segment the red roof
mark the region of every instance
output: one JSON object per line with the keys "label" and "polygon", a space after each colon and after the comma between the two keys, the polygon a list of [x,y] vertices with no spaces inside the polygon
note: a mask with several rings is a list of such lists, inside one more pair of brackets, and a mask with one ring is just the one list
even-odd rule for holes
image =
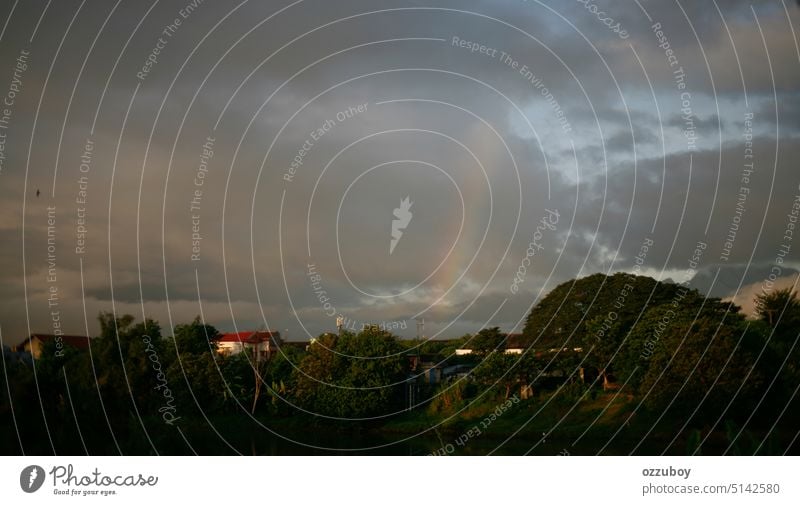
{"label": "red roof", "polygon": [[[61,341],[63,344],[82,349],[88,349],[90,342],[89,337],[83,336],[64,335],[60,335]],[[56,336],[51,334],[32,334],[30,338],[33,339],[38,339],[43,342],[47,342],[56,338]]]}
{"label": "red roof", "polygon": [[280,336],[279,332],[263,331],[245,331],[243,332],[221,334],[217,340],[217,342],[228,342],[253,343],[260,343],[265,342],[271,339],[279,338]]}

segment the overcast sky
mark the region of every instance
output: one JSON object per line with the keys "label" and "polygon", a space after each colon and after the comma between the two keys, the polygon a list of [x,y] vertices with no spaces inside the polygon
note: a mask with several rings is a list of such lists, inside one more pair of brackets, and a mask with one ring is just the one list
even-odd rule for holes
{"label": "overcast sky", "polygon": [[[96,313],[105,309],[159,320],[165,332],[199,314],[223,331],[268,327],[301,341],[333,328],[339,314],[350,324],[385,322],[403,336],[416,335],[414,318],[425,319],[425,336],[452,337],[490,325],[517,331],[534,302],[562,281],[597,272],[634,271],[682,283],[698,243],[704,244],[694,285],[721,297],[755,292],[770,273],[791,286],[799,246],[784,238],[800,183],[800,12],[795,2],[683,1],[597,2],[512,0],[316,1],[8,1],[0,5],[1,170],[0,175],[0,325],[4,344],[15,343],[31,332],[97,335]],[[773,269],[783,246],[786,262]],[[399,207],[408,196],[410,218]]]}

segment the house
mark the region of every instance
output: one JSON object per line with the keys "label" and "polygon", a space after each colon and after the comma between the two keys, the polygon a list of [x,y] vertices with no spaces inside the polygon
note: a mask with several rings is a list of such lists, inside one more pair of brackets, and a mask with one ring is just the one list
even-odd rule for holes
{"label": "house", "polygon": [[281,341],[281,345],[285,348],[291,347],[295,348],[301,351],[307,351],[311,343],[310,341]]}
{"label": "house", "polygon": [[233,355],[246,351],[258,361],[269,359],[278,349],[281,344],[280,337],[280,333],[276,331],[246,331],[235,333],[226,333],[221,335],[216,339],[217,347],[217,352],[226,356]]}
{"label": "house", "polygon": [[407,356],[410,371],[416,371],[421,368],[426,370],[432,367],[436,362],[440,360],[439,356],[437,354],[427,353],[419,353],[419,349],[416,349],[409,352]]}
{"label": "house", "polygon": [[523,333],[512,333],[507,335],[504,352],[506,354],[521,354],[525,351],[526,347],[524,343]]}
{"label": "house", "polygon": [[29,363],[32,361],[32,357],[30,353],[26,352],[17,351],[6,345],[3,345],[2,349],[3,355],[3,360],[7,363],[19,363],[17,362]]}
{"label": "house", "polygon": [[442,371],[442,376],[446,379],[454,378],[455,379],[460,379],[468,377],[471,371],[475,368],[475,364],[458,364],[445,367]]}
{"label": "house", "polygon": [[64,335],[42,334],[30,334],[32,335],[16,346],[15,351],[30,353],[33,359],[39,359],[45,344],[52,341],[55,342],[57,356],[63,355],[63,350],[65,346],[81,350],[89,349],[90,341],[89,337],[84,336]]}
{"label": "house", "polygon": [[[523,333],[511,333],[506,336],[503,346],[505,354],[521,354],[525,351],[526,347],[524,343]],[[474,352],[468,343],[467,347],[455,349],[455,356],[463,356],[472,354]]]}
{"label": "house", "polygon": [[437,384],[452,379],[460,379],[468,376],[471,371],[475,368],[475,364],[465,364],[447,365],[443,363],[425,362],[421,362],[418,369],[421,373],[418,376],[420,382],[427,384]]}
{"label": "house", "polygon": [[423,382],[429,384],[435,384],[441,382],[442,378],[442,373],[443,367],[439,364],[426,362],[420,364],[421,372],[421,377]]}

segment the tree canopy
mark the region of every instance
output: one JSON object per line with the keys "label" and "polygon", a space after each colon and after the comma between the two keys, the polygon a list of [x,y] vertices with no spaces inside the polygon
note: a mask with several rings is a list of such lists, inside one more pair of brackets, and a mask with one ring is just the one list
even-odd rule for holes
{"label": "tree canopy", "polygon": [[360,418],[387,414],[402,406],[404,390],[403,386],[408,373],[408,360],[405,355],[406,349],[392,333],[370,327],[357,334],[345,332],[341,335],[324,334],[313,343],[300,363],[299,369],[295,375],[296,383],[295,396],[303,407],[316,414],[337,417]]}
{"label": "tree canopy", "polygon": [[610,276],[596,274],[563,283],[553,289],[533,308],[527,317],[523,332],[527,344],[539,349],[574,347],[583,344],[582,338],[590,332],[587,328],[588,323],[595,331],[605,322],[615,325],[617,332],[626,332],[647,308],[669,302],[679,289],[678,285],[658,282],[652,278],[623,273],[618,273]]}

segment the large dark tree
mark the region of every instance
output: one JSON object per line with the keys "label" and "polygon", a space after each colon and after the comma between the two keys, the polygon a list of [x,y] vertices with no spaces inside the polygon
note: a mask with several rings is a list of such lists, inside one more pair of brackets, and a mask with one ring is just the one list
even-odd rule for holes
{"label": "large dark tree", "polygon": [[704,310],[694,315],[688,310],[676,317],[665,327],[648,358],[641,360],[643,375],[639,390],[650,408],[659,412],[670,405],[674,409],[686,411],[706,411],[716,416],[735,399],[743,400],[751,391],[759,387],[763,378],[753,367],[755,357],[750,352],[749,340],[757,338],[747,325],[742,316],[734,312],[723,315]]}
{"label": "large dark tree", "polygon": [[[523,334],[528,344],[539,350],[552,348],[590,346],[608,337],[605,333],[601,335],[596,330],[605,323],[614,326],[614,338],[628,330],[640,314],[649,307],[667,302],[674,298],[679,286],[672,284],[658,282],[651,278],[622,273],[618,273],[611,276],[597,274],[563,283],[552,290],[534,307],[526,319]],[[589,322],[592,327],[587,329]]]}

